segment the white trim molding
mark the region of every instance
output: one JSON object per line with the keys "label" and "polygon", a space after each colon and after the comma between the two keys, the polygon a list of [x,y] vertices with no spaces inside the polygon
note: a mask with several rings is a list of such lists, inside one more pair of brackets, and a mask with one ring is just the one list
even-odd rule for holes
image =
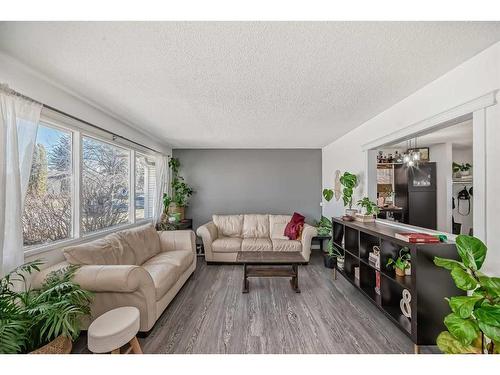
{"label": "white trim molding", "polygon": [[421,121],[405,127],[385,136],[380,137],[361,146],[363,150],[369,150],[402,141],[410,137],[419,136],[431,131],[435,131],[470,118],[470,114],[496,104],[496,95],[499,90],[495,90],[443,112]]}

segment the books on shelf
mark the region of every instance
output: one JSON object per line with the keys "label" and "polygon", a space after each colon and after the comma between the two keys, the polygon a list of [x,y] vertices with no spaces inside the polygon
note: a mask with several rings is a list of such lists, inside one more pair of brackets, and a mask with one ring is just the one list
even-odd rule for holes
{"label": "books on shelf", "polygon": [[376,254],[372,252],[370,252],[368,261],[371,266],[376,268],[378,271],[380,268],[380,254]]}
{"label": "books on shelf", "polygon": [[440,241],[439,237],[436,235],[432,235],[425,233],[409,232],[407,233],[396,233],[395,236],[398,239],[411,243],[439,243]]}
{"label": "books on shelf", "polygon": [[380,289],[380,271],[375,271],[376,281],[375,286],[375,290],[376,294],[380,295],[381,294]]}

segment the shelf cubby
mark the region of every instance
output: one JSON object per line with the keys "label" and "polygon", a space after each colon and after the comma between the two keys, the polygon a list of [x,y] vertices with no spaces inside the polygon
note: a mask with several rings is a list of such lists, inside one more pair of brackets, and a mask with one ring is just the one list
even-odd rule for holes
{"label": "shelf cubby", "polygon": [[352,254],[356,256],[359,256],[359,231],[351,227],[345,226],[344,233],[344,248]]}
{"label": "shelf cubby", "polygon": [[[450,312],[444,297],[466,294],[456,288],[447,270],[435,266],[433,260],[435,256],[454,259],[458,259],[455,243],[421,244],[408,243],[395,237],[396,233],[407,232],[410,228],[386,224],[378,220],[371,223],[347,222],[337,218],[332,218],[332,235],[336,244],[345,250],[345,264],[343,270],[337,270],[386,316],[391,321],[417,345],[436,345],[435,341],[438,334],[445,329],[443,322],[444,317]],[[412,274],[404,277],[397,277],[394,270],[385,267],[389,258],[397,258],[402,247],[406,247],[410,250]],[[400,303],[404,288],[412,294],[411,307],[411,318],[404,317],[400,307]],[[381,255],[380,270],[369,264],[368,255],[373,250],[373,246],[379,246]],[[375,291],[377,272],[379,272],[380,284],[379,294]],[[355,278],[355,267],[359,267],[359,278]]]}
{"label": "shelf cubby", "polygon": [[369,257],[369,253],[373,251],[373,247],[375,246],[379,246],[380,248],[380,238],[377,237],[364,232],[360,232],[359,249],[359,257],[367,261],[368,261]]}

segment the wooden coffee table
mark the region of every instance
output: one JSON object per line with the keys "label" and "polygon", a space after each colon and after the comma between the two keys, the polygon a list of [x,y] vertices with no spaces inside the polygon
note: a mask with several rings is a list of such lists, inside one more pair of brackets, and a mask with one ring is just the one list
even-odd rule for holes
{"label": "wooden coffee table", "polygon": [[290,283],[293,289],[296,293],[300,293],[300,289],[298,285],[298,265],[306,263],[300,252],[293,252],[249,251],[238,252],[236,261],[243,264],[243,293],[249,293],[249,277],[291,277]]}

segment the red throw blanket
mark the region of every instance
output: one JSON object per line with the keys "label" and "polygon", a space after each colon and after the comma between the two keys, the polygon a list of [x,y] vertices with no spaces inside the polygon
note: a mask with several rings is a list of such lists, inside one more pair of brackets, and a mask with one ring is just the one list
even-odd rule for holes
{"label": "red throw blanket", "polygon": [[287,225],[285,229],[285,236],[286,236],[291,240],[296,240],[301,238],[305,217],[299,213],[295,212],[293,215],[291,220]]}

